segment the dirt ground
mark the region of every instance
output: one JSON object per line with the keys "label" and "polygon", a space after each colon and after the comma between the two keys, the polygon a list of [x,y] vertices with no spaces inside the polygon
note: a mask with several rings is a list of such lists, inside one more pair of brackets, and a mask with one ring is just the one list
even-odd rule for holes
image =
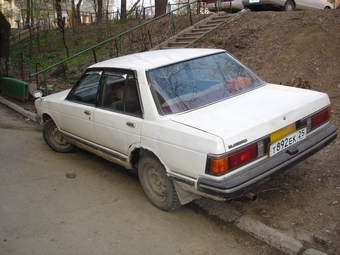
{"label": "dirt ground", "polygon": [[[277,84],[308,85],[313,90],[321,91],[328,94],[332,103],[332,113],[331,122],[339,127],[340,121],[340,9],[328,11],[265,12],[245,12],[239,15],[232,21],[218,28],[218,33],[215,32],[196,43],[194,47],[220,48],[228,50],[268,82]],[[256,201],[241,199],[231,202],[242,213],[248,214],[270,226],[290,235],[310,246],[331,255],[340,254],[340,138],[317,154],[254,190],[258,197]],[[69,86],[59,85],[55,86],[56,90],[64,89]],[[26,108],[32,109],[31,103]]]}
{"label": "dirt ground", "polygon": [[[339,127],[340,121],[340,10],[326,11],[268,12],[247,12],[240,15],[233,21],[219,28],[219,32],[206,37],[194,46],[199,47],[222,48],[229,51],[257,73],[267,82],[281,84],[293,83],[310,85],[312,90],[326,92],[330,97],[332,104],[332,115],[331,122]],[[304,242],[311,243],[321,251],[331,254],[340,254],[340,137],[336,141],[319,153],[282,174],[273,180],[255,189],[254,193],[258,194],[258,200],[254,201],[240,200],[234,202],[235,206],[244,213],[248,213],[257,218],[268,225],[287,233]]]}

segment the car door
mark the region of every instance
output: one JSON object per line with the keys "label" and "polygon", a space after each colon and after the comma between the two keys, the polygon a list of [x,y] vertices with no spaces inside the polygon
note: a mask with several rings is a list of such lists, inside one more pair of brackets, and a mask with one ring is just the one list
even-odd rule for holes
{"label": "car door", "polygon": [[308,0],[297,0],[295,1],[296,5],[296,9],[301,10],[301,9],[303,10],[308,9]]}
{"label": "car door", "polygon": [[125,158],[128,154],[129,149],[133,144],[140,143],[140,137],[143,120],[142,115],[142,108],[140,102],[139,92],[137,88],[137,84],[134,73],[130,71],[108,71],[103,73],[102,82],[102,89],[99,98],[99,104],[94,116],[94,127],[97,140],[99,144],[116,152],[117,152],[116,156]]}
{"label": "car door", "polygon": [[325,2],[322,0],[308,0],[308,9],[312,9],[310,10],[317,9],[324,9],[326,5],[325,3],[326,1]]}
{"label": "car door", "polygon": [[93,122],[99,84],[101,76],[101,71],[91,71],[85,73],[78,83],[73,88],[70,92],[66,99],[60,107],[60,126],[61,130],[79,138],[91,141],[95,141],[96,137],[95,135]]}

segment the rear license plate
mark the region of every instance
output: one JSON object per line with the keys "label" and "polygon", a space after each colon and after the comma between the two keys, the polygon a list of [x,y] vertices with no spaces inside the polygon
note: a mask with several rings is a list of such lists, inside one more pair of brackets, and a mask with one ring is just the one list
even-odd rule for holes
{"label": "rear license plate", "polygon": [[303,140],[306,138],[307,130],[307,128],[303,128],[299,130],[286,136],[274,143],[270,145],[269,157],[271,157],[282,151],[287,148],[294,144]]}
{"label": "rear license plate", "polygon": [[261,1],[259,0],[249,0],[249,3],[259,3]]}

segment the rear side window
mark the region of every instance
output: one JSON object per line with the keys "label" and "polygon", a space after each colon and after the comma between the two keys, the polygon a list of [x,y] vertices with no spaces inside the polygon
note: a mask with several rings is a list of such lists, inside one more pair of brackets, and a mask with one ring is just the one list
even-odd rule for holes
{"label": "rear side window", "polygon": [[131,115],[140,116],[142,115],[141,110],[136,81],[133,74],[126,73],[122,72],[107,72],[103,74],[102,82],[102,86],[103,90],[100,100],[99,106],[105,109],[127,114]]}

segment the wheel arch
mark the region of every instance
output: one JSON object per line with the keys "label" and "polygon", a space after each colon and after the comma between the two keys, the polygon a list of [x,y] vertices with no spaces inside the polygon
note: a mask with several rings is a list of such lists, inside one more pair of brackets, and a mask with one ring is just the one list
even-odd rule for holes
{"label": "wheel arch", "polygon": [[149,149],[142,147],[135,147],[130,154],[130,162],[131,166],[135,169],[137,169],[139,161],[140,160],[142,156],[147,154],[151,155],[157,159],[165,168],[167,171],[168,169],[164,163],[156,154],[156,153]]}
{"label": "wheel arch", "polygon": [[[183,184],[184,186],[188,185],[179,181],[172,178],[168,175],[169,176],[169,177],[173,183],[177,196],[181,205],[183,205],[201,197],[202,196],[194,192],[191,187],[188,189],[183,188]],[[169,173],[169,169],[166,165],[157,154],[153,151],[147,148],[139,147],[140,148],[136,148],[131,152],[130,157],[130,163],[136,171],[137,175],[138,173],[138,165],[139,161],[143,156],[148,154],[148,155],[153,157],[159,161],[164,167],[167,173],[168,174]]]}
{"label": "wheel arch", "polygon": [[49,114],[45,113],[42,114],[42,119],[41,119],[43,123],[44,123],[50,119],[52,119],[52,118]]}

